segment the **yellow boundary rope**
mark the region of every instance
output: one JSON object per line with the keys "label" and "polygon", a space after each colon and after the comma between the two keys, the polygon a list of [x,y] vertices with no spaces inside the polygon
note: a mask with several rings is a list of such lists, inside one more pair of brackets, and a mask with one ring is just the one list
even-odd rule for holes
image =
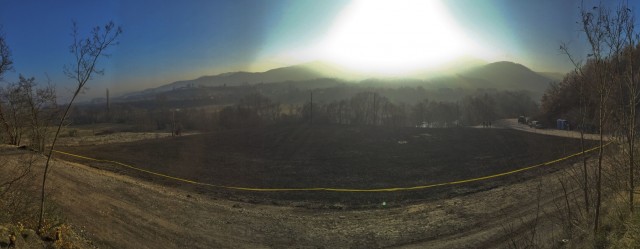
{"label": "yellow boundary rope", "polygon": [[[228,189],[248,191],[267,192],[301,191],[319,191],[342,192],[388,192],[401,191],[416,190],[432,188],[441,186],[454,185],[491,179],[529,170],[543,166],[554,164],[582,154],[582,151],[568,156],[539,164],[501,173],[474,178],[434,184],[408,187],[383,188],[369,189],[332,188],[317,187],[313,188],[256,188],[229,186],[211,184],[207,183],[203,183],[187,179],[171,176],[139,168],[115,161],[109,160],[97,159],[56,150],[54,152],[61,154],[92,161],[110,163],[118,165],[135,170],[158,176],[183,182],[197,185]],[[583,151],[586,153],[599,149],[599,146]],[[608,146],[611,142],[610,142],[602,146]]]}

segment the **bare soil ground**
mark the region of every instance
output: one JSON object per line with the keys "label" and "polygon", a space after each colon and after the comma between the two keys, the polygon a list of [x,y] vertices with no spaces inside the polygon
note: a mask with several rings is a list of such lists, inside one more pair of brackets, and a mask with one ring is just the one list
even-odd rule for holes
{"label": "bare soil ground", "polygon": [[[506,246],[512,238],[527,235],[515,233],[524,226],[529,227],[537,204],[536,193],[540,185],[552,193],[559,188],[555,183],[558,172],[489,190],[456,197],[385,208],[381,207],[362,210],[344,210],[312,209],[296,207],[246,203],[216,198],[78,164],[57,160],[51,172],[50,190],[55,201],[78,232],[91,240],[98,248],[377,248],[398,246],[408,248],[485,248]],[[542,205],[553,212],[553,195],[541,200]],[[2,159],[16,160],[21,154],[2,153]],[[547,236],[558,236],[558,230],[541,228]]]}
{"label": "bare soil ground", "polygon": [[[92,165],[109,169],[105,170],[62,160],[57,160],[51,171],[50,187],[53,197],[77,231],[91,240],[100,248],[375,248],[390,247],[415,248],[503,248],[516,239],[530,236],[529,231],[537,213],[553,214],[561,192],[557,179],[565,168],[573,167],[570,161],[512,177],[443,190],[446,195],[438,195],[436,191],[411,191],[408,196],[392,194],[382,197],[365,196],[362,200],[352,203],[361,208],[351,209],[349,205],[333,209],[281,204],[294,204],[300,201],[296,196],[248,196],[233,199],[234,192],[192,188],[183,185],[124,171],[118,171],[106,165]],[[537,161],[555,156],[561,147],[546,147],[565,143],[562,139],[547,143],[533,136],[530,141],[510,141],[508,137],[533,135],[514,131],[487,130],[487,135],[506,134],[500,145],[476,143],[468,146],[476,149],[476,153],[462,154],[466,159],[496,166],[495,160],[502,156],[518,157],[533,153],[528,159]],[[367,162],[381,166],[372,168],[373,185],[388,186],[399,182],[382,181],[381,176],[397,176],[380,168],[395,159],[376,157],[375,153],[398,152],[393,146],[420,144],[412,134],[393,132],[380,137],[385,145],[366,157],[375,157]],[[562,247],[556,242],[562,237],[558,225],[550,218],[536,223],[540,228],[537,236],[548,240],[541,247]],[[25,152],[10,148],[1,148],[0,159],[17,160]],[[128,144],[114,144],[111,149],[130,146],[122,151],[139,151],[144,141]],[[369,181],[331,180],[327,183],[340,183],[357,188]],[[408,185],[421,183],[426,180],[410,176],[421,172],[404,175],[408,180],[403,182]],[[426,141],[422,148],[411,153],[426,153],[427,149],[439,150],[437,144],[430,147]],[[332,196],[322,196],[334,204],[345,203],[344,198]],[[453,169],[473,177],[475,170],[468,173],[452,164],[441,170]],[[162,161],[145,156],[137,166],[151,165],[144,160]],[[420,131],[438,139],[439,131]],[[198,153],[214,151],[207,144]],[[254,143],[236,139],[238,146]],[[160,140],[189,142],[186,138]],[[500,153],[494,158],[481,158],[496,152]],[[297,144],[290,149],[304,148],[305,144]],[[350,151],[341,147],[327,151]],[[183,160],[189,160],[188,154],[179,154]],[[233,134],[233,138],[242,138],[243,134]],[[506,160],[501,170],[509,169]],[[457,148],[443,147],[439,152]],[[541,185],[544,193],[537,199]],[[565,149],[561,154],[578,151]],[[363,138],[372,137],[371,133],[364,133]],[[266,202],[253,200],[288,200]],[[381,200],[387,201],[389,205],[381,206]],[[215,150],[223,150],[225,146],[218,146]],[[372,205],[360,205],[369,201]],[[244,183],[253,183],[246,178]],[[439,154],[426,154],[433,157]]]}
{"label": "bare soil ground", "polygon": [[[115,160],[148,170],[182,178],[218,185],[257,188],[310,188],[317,187],[370,189],[419,186],[479,177],[508,171],[548,161],[578,152],[579,144],[576,140],[559,137],[552,137],[504,129],[439,129],[330,126],[310,126],[289,125],[224,131],[207,134],[92,146],[60,146],[60,150],[100,159]],[[290,204],[295,206],[346,208],[376,206],[383,202],[393,205],[420,200],[448,197],[475,192],[514,182],[554,170],[545,167],[513,176],[504,177],[489,181],[415,191],[384,193],[306,192],[266,192],[234,191],[225,189],[195,186],[106,163],[99,163],[66,156],[61,156],[66,160],[76,161],[96,167],[219,197],[256,203]]]}

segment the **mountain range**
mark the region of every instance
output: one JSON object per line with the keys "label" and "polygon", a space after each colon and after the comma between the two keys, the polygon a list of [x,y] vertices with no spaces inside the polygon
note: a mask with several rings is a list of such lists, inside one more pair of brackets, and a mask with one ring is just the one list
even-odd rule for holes
{"label": "mountain range", "polygon": [[[550,83],[562,80],[563,75],[559,73],[543,73],[535,72],[525,66],[514,62],[502,61],[467,68],[444,75],[435,76],[431,78],[427,75],[420,78],[378,78],[374,80],[380,84],[386,84],[391,87],[398,86],[410,81],[412,85],[418,84],[426,88],[442,88],[489,89],[518,91],[523,90],[528,91],[536,98],[541,96]],[[355,75],[329,64],[318,62],[310,63],[278,68],[262,72],[232,72],[209,76],[203,76],[196,79],[179,81],[174,82],[154,88],[122,95],[117,99],[124,101],[142,98],[147,98],[158,94],[185,88],[204,87],[239,86],[285,82],[292,83],[309,81],[319,79],[328,78],[355,84],[370,81],[360,75]]]}

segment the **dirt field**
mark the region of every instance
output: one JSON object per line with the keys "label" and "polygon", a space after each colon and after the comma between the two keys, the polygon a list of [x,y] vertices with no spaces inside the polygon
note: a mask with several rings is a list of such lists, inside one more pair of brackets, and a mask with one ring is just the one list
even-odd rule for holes
{"label": "dirt field", "polygon": [[[504,248],[514,239],[525,236],[532,223],[538,201],[536,196],[539,186],[544,186],[544,198],[540,200],[544,214],[553,215],[555,204],[563,201],[555,199],[561,191],[556,179],[560,171],[485,191],[449,198],[391,207],[381,207],[362,210],[343,210],[313,209],[285,206],[245,203],[216,198],[86,166],[57,160],[51,171],[49,191],[69,222],[78,233],[88,238],[99,248],[375,248],[390,247],[413,248]],[[557,241],[564,238],[552,220],[539,221],[539,237],[550,239],[547,244],[539,244],[544,248],[556,246]],[[6,149],[0,156],[7,161],[16,160],[22,155],[14,149]]]}
{"label": "dirt field", "polygon": [[[271,126],[259,129],[222,131],[217,133],[92,146],[60,147],[60,150],[96,158],[114,160],[161,173],[202,182],[219,185],[264,188],[298,188],[321,187],[346,188],[381,188],[418,186],[478,177],[507,171],[544,162],[578,152],[579,144],[576,140],[558,137],[552,137],[504,129],[442,129],[353,127],[341,126]],[[414,191],[386,193],[285,192],[277,193],[260,193],[194,186],[127,169],[113,164],[98,163],[67,157],[62,158],[87,164],[96,167],[211,195],[256,203],[291,204],[295,206],[340,208],[376,206],[383,202],[393,205],[421,200],[455,196],[475,192],[514,182],[555,169],[543,168],[509,177],[484,182]]]}
{"label": "dirt field", "polygon": [[[557,180],[564,171],[574,166],[568,161],[507,177],[471,184],[417,191],[363,194],[313,192],[302,194],[253,194],[210,188],[199,188],[142,174],[105,164],[94,164],[90,166],[56,159],[50,175],[49,193],[77,232],[90,240],[99,248],[403,248],[506,248],[516,241],[531,239],[530,228],[537,227],[536,244],[543,248],[568,246],[558,241],[565,238],[555,217],[563,191]],[[255,133],[240,131],[175,138],[154,138],[150,140],[85,147],[66,147],[81,153],[112,153],[139,166],[179,173],[203,180],[226,180],[232,183],[287,185],[294,178],[318,174],[317,184],[328,183],[357,188],[368,183],[381,186],[421,184],[454,177],[446,174],[427,174],[425,178],[414,175],[455,170],[466,176],[475,176],[497,164],[502,171],[510,168],[508,160],[532,160],[527,165],[576,151],[574,140],[503,129],[467,129],[449,130],[405,129],[391,130],[320,127],[293,129],[286,127],[274,127]],[[223,154],[229,169],[215,164],[217,170],[240,177],[235,183],[231,177],[206,178],[222,174],[200,164],[193,164],[208,176],[165,166],[181,163],[177,161],[162,162],[173,156],[190,163],[216,159]],[[0,158],[9,162],[17,160],[27,152],[3,146],[0,150]],[[258,163],[270,168],[255,176],[247,174],[246,170],[258,168]],[[290,159],[294,162],[309,162],[278,168],[277,162]],[[279,177],[286,180],[252,182],[259,176]],[[349,172],[362,171],[350,178],[341,178],[331,172]],[[430,169],[424,166],[452,160],[464,166],[452,163]],[[407,152],[405,160],[392,157],[397,152]],[[366,148],[367,154],[355,154],[356,148]],[[283,136],[283,140],[269,143],[273,136]],[[455,156],[443,152],[468,150]],[[197,152],[184,148],[194,145],[202,151]],[[356,141],[363,139],[360,143],[346,144],[343,140]],[[247,163],[253,167],[239,168],[239,163]],[[394,180],[393,176],[406,177],[403,181]],[[170,147],[175,155],[162,152]],[[140,146],[147,146],[153,150],[142,151]],[[300,157],[285,158],[293,152]],[[363,160],[369,167],[358,165]],[[399,169],[387,170],[384,165]],[[360,175],[369,180],[357,180]],[[208,156],[192,157],[199,153]],[[322,148],[315,152],[308,148]]]}

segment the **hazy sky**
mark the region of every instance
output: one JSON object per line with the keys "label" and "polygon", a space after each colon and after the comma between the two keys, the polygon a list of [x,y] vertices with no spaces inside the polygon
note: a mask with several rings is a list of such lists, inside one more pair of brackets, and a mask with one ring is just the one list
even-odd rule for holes
{"label": "hazy sky", "polygon": [[566,72],[571,68],[565,57],[559,54],[558,47],[561,42],[568,42],[577,53],[584,49],[577,24],[580,1],[564,1],[550,0],[520,1],[504,0],[490,1],[456,0],[452,1],[422,0],[307,0],[151,1],[132,0],[110,1],[65,1],[0,0],[0,24],[13,53],[15,72],[4,78],[8,81],[15,81],[18,73],[44,80],[46,72],[57,86],[64,88],[69,82],[62,73],[63,65],[72,61],[68,49],[71,20],[77,20],[82,32],[111,20],[122,26],[124,30],[119,46],[111,51],[112,57],[101,59],[100,66],[106,69],[106,74],[89,83],[90,95],[101,94],[107,86],[117,93],[125,90],[136,90],[180,80],[238,70],[261,71],[276,67],[317,60],[324,60],[355,70],[370,72],[402,73],[423,68],[436,68],[441,63],[455,60],[459,57],[479,59],[489,62],[503,60],[518,62],[538,71]]}

